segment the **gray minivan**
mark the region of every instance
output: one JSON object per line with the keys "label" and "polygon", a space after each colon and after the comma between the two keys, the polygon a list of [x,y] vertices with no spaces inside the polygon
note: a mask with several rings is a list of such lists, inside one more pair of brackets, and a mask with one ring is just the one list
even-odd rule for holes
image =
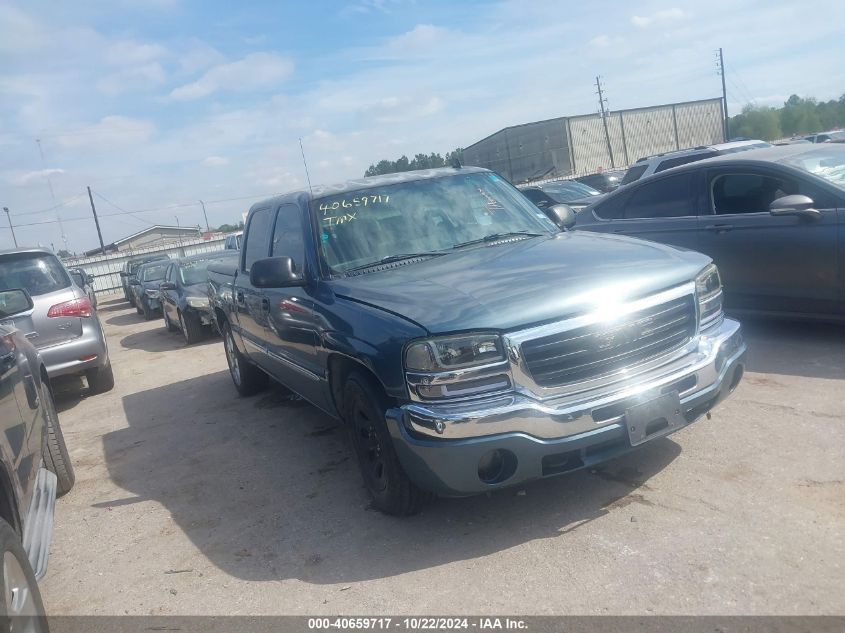
{"label": "gray minivan", "polygon": [[34,305],[32,309],[16,314],[10,319],[38,349],[44,361],[49,377],[78,374],[86,377],[90,391],[96,393],[108,391],[114,386],[114,378],[104,333],[96,312],[85,292],[73,282],[68,272],[57,257],[50,251],[42,248],[21,248],[0,252],[0,290],[23,289],[31,296]]}

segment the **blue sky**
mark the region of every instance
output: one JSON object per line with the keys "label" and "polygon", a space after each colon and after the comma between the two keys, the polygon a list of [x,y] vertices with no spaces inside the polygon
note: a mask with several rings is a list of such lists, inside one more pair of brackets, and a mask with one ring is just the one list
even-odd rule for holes
{"label": "blue sky", "polygon": [[[98,245],[84,186],[93,188],[106,242],[156,223],[194,225],[204,222],[197,199],[206,199],[211,225],[235,221],[259,197],[306,186],[298,141],[302,137],[314,182],[333,182],[359,176],[376,160],[463,147],[509,124],[595,111],[594,76],[602,74],[611,110],[710,97],[721,93],[713,53],[721,45],[727,57],[729,107],[735,112],[746,102],[778,106],[792,93],[829,100],[845,92],[844,2],[818,0],[813,3],[714,1],[616,2],[360,0],[349,2],[203,2],[188,0],[112,0],[108,2],[0,2],[0,206],[9,206],[20,243],[65,245],[56,217],[61,217],[69,250],[82,251]],[[11,246],[11,234],[0,216],[0,248]]]}

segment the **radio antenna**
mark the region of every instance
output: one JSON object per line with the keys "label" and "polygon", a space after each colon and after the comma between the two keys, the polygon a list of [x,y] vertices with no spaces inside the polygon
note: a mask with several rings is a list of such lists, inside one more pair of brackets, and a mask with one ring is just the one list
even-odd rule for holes
{"label": "radio antenna", "polygon": [[313,199],[313,192],[311,184],[310,177],[308,169],[306,157],[305,157],[303,145],[301,137],[300,136],[299,141],[305,171],[307,180],[309,188],[309,192],[310,192]]}

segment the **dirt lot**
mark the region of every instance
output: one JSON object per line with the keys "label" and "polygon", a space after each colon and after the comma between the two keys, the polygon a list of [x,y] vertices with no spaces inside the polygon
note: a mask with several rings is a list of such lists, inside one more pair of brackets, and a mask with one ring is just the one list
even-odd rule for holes
{"label": "dirt lot", "polygon": [[582,472],[479,498],[438,501],[417,517],[396,520],[370,510],[342,432],[335,422],[309,405],[289,400],[279,388],[245,400],[236,398],[218,338],[187,348],[178,334],[167,334],[161,321],[144,322],[126,303],[114,301],[100,304],[118,384],[110,394],[88,398],[73,395],[82,383],[61,384],[60,415],[77,474],[76,488],[58,503],[49,571],[42,587],[50,614],[402,614],[406,613],[639,614],[764,614],[845,613],[845,408],[845,328],[834,326],[747,322],[750,370],[734,396],[694,426],[592,472]]}

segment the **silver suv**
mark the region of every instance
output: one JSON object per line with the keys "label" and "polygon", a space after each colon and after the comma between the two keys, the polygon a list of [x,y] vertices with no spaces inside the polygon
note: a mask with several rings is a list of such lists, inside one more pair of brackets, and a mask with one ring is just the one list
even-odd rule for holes
{"label": "silver suv", "polygon": [[96,312],[85,292],[74,283],[65,267],[51,251],[39,248],[21,248],[0,252],[0,290],[25,289],[33,300],[34,308],[12,316],[13,323],[38,349],[44,361],[49,377],[77,374],[85,375],[91,392],[98,393],[110,390],[115,384],[104,333]]}
{"label": "silver suv", "polygon": [[752,149],[771,147],[769,143],[759,140],[744,140],[678,150],[638,159],[628,170],[620,184],[625,185],[656,173],[678,166],[721,155],[729,154]]}

